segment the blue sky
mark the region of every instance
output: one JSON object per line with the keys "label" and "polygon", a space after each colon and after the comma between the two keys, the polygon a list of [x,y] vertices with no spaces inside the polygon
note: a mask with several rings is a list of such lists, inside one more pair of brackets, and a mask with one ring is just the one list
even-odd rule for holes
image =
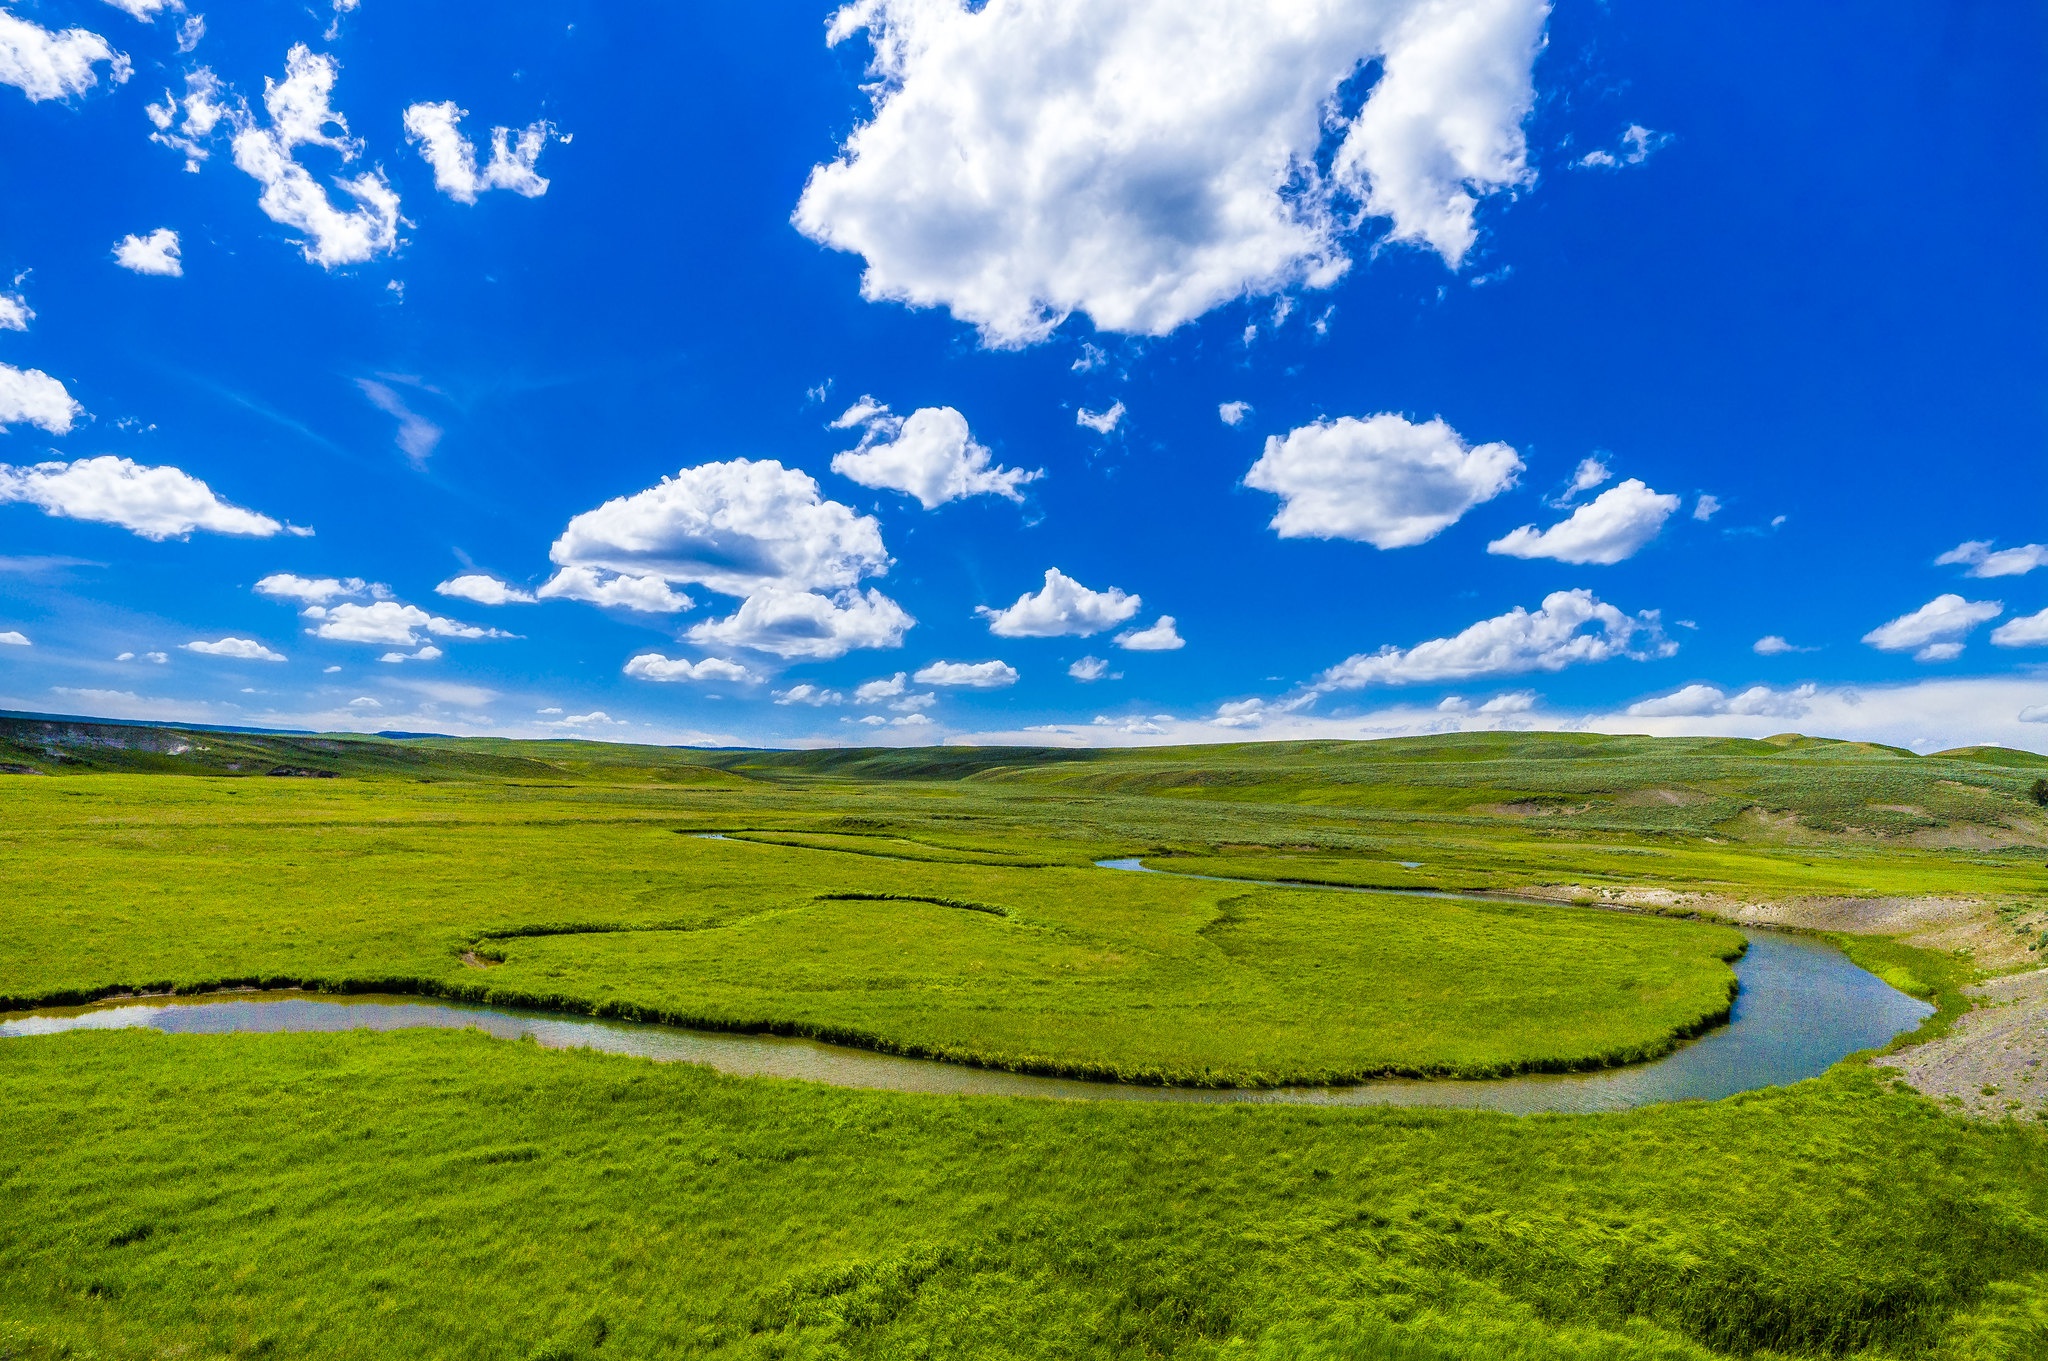
{"label": "blue sky", "polygon": [[2044,31],[2023,6],[1875,4],[1852,26],[1780,6],[1386,0],[1340,4],[879,0],[852,7],[250,2],[209,14],[154,0],[6,0],[0,34],[0,707],[214,723],[738,743],[1211,741],[1504,727],[1873,737],[1928,749],[1979,740],[2048,750],[2044,209]]}

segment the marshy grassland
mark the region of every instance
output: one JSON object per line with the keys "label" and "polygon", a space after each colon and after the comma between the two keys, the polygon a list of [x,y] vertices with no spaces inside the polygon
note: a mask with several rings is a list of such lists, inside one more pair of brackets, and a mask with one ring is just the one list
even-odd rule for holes
{"label": "marshy grassland", "polygon": [[[1108,753],[956,749],[803,753],[674,751],[559,743],[282,737],[14,722],[0,761],[51,773],[0,782],[0,996],[13,1008],[123,993],[257,984],[412,992],[819,1037],[987,1066],[1151,1082],[1246,1085],[1585,1067],[1661,1053],[1726,1009],[1742,912],[1827,927],[1859,963],[1943,1008],[1911,1043],[1946,1031],[1978,979],[2048,965],[2048,821],[2029,793],[2048,760],[1989,749],[1925,756],[1851,743],[1657,740],[1533,734]],[[1130,1356],[1423,1358],[2040,1357],[2048,1354],[2048,1094],[2016,1087],[1969,1118],[1859,1058],[1797,1086],[1606,1116],[1133,1105],[862,1092],[428,1031],[187,1037],[116,1031],[0,1040],[0,1357]],[[1326,893],[1094,869],[1126,857],[1227,879],[1538,894],[1555,902]]]}

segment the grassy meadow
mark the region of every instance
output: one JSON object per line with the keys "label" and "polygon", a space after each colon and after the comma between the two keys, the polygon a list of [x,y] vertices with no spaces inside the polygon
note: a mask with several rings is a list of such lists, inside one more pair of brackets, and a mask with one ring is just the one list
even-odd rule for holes
{"label": "grassy meadow", "polygon": [[[2032,1357],[2048,1355],[2048,1140],[2038,1125],[1969,1123],[1850,1060],[1822,1079],[1727,1100],[1594,1116],[1098,1104],[849,1091],[433,1032],[202,1037],[112,1032],[1,1040],[0,1357],[1152,1356],[1413,1358]],[[1927,757],[1851,743],[1699,742],[1527,735],[1111,753],[969,750],[797,753],[664,751],[583,744],[291,737],[0,723],[4,764],[51,772],[0,784],[0,995],[7,1005],[251,982],[410,990],[820,1037],[992,1066],[1148,1081],[1248,1084],[1576,1067],[1657,1054],[1724,1010],[1740,935],[1717,922],[1544,904],[1312,892],[1093,869],[1105,857],[1232,878],[1468,889],[1654,887],[1735,897],[1934,895],[1985,901],[2019,950],[2048,928],[2048,823],[2028,792],[2048,760],[1986,750]],[[1956,1014],[1970,960],[1865,937],[1854,957]]]}

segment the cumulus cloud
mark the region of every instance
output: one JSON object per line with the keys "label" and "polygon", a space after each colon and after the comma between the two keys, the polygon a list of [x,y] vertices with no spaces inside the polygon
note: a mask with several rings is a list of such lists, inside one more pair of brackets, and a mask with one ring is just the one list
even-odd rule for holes
{"label": "cumulus cloud", "polygon": [[30,639],[20,631],[11,630],[0,633],[0,645],[24,647],[32,646]]}
{"label": "cumulus cloud", "polygon": [[1562,495],[1555,504],[1562,505],[1569,502],[1579,494],[1605,483],[1611,476],[1610,468],[1599,457],[1590,456],[1581,460]]}
{"label": "cumulus cloud", "polygon": [[686,468],[651,489],[613,500],[573,518],[549,553],[560,568],[700,584],[723,594],[741,596],[771,588],[787,593],[851,587],[864,577],[885,573],[890,563],[876,520],[822,497],[817,484],[809,475],[771,460],[738,459]]}
{"label": "cumulus cloud", "polygon": [[1141,630],[1130,630],[1118,635],[1115,641],[1119,648],[1136,651],[1165,651],[1178,650],[1184,646],[1184,640],[1177,634],[1175,617],[1163,614],[1152,626]]}
{"label": "cumulus cloud", "polygon": [[158,14],[167,10],[173,13],[182,13],[185,6],[179,0],[103,0],[143,23],[151,23]]}
{"label": "cumulus cloud", "polygon": [[0,363],[0,427],[15,424],[31,424],[57,435],[67,434],[84,410],[71,396],[60,381],[37,369],[22,370]]}
{"label": "cumulus cloud", "polygon": [[58,517],[117,525],[153,541],[186,536],[195,531],[268,538],[287,528],[279,521],[221,500],[206,483],[172,466],[143,466],[123,457],[101,456],[67,463],[49,462],[23,467],[0,464],[0,502],[26,502]]}
{"label": "cumulus cloud", "polygon": [[145,235],[129,234],[117,243],[113,253],[116,263],[126,269],[140,274],[180,278],[183,274],[180,242],[177,232],[168,228],[158,228]]}
{"label": "cumulus cloud", "polygon": [[1692,516],[1694,520],[1702,522],[1709,521],[1723,506],[1717,497],[1711,494],[1702,494],[1697,499]]}
{"label": "cumulus cloud", "polygon": [[496,629],[484,628],[433,615],[419,607],[390,600],[379,600],[368,604],[346,603],[333,606],[309,605],[301,616],[316,622],[307,632],[314,636],[334,641],[414,647],[422,645],[424,634],[452,638],[503,638],[512,636]]}
{"label": "cumulus cloud", "polygon": [[1616,150],[1597,149],[1580,158],[1575,164],[1586,168],[1611,169],[1642,164],[1652,155],[1674,140],[1674,134],[1654,131],[1637,124],[1632,124],[1622,133]]}
{"label": "cumulus cloud", "polygon": [[677,613],[691,608],[694,602],[688,595],[674,591],[660,576],[640,576],[610,573],[586,566],[565,566],[535,592],[538,599],[566,599],[643,613]]}
{"label": "cumulus cloud", "polygon": [[913,677],[916,684],[977,689],[997,689],[1014,685],[1020,676],[1015,668],[999,659],[980,663],[934,662],[918,670]]}
{"label": "cumulus cloud", "polygon": [[1054,568],[1048,568],[1040,591],[1021,595],[1013,605],[1002,609],[978,605],[976,615],[988,619],[991,633],[1004,637],[1094,636],[1127,621],[1141,608],[1142,598],[1112,587],[1105,591],[1093,591]]}
{"label": "cumulus cloud", "polygon": [[394,442],[416,469],[423,469],[443,436],[443,429],[412,409],[399,392],[385,382],[369,379],[356,379],[357,386],[373,405],[399,422]]}
{"label": "cumulus cloud", "polygon": [[196,640],[183,645],[183,649],[194,653],[240,660],[275,662],[285,662],[286,656],[271,649],[256,640],[227,636],[214,641]]}
{"label": "cumulus cloud", "polygon": [[1076,424],[1100,434],[1107,435],[1115,430],[1126,413],[1125,405],[1119,400],[1107,409],[1099,412],[1080,407],[1076,413]]}
{"label": "cumulus cloud", "polygon": [[1999,647],[2024,647],[2048,645],[2048,609],[2032,615],[2019,617],[2006,622],[1992,633],[1990,642]]}
{"label": "cumulus cloud", "polygon": [[1582,589],[1551,593],[1533,613],[1521,607],[1474,624],[1452,637],[1433,639],[1405,649],[1389,645],[1372,654],[1357,654],[1321,674],[1314,688],[1325,691],[1356,689],[1375,684],[1395,685],[1460,681],[1474,677],[1560,670],[1567,666],[1623,658],[1641,660],[1672,655],[1677,646],[1664,637],[1656,611],[1631,616]]}
{"label": "cumulus cloud", "polygon": [[1767,686],[1754,686],[1731,695],[1713,685],[1693,683],[1669,694],[1630,704],[1623,712],[1630,717],[1677,717],[1721,715],[1791,718],[1799,717],[1818,691],[1818,686],[1809,683],[1787,690],[1775,690]]}
{"label": "cumulus cloud", "polygon": [[744,683],[754,679],[753,673],[737,662],[716,658],[705,658],[695,662],[685,659],[672,659],[658,653],[647,653],[634,656],[624,666],[623,673],[629,677],[658,682],[725,682]]}
{"label": "cumulus cloud", "polygon": [[1971,570],[1966,574],[1977,579],[2024,575],[2048,563],[2048,546],[2033,543],[1993,552],[1990,541],[1967,541],[1935,559],[1937,565],[1968,565]]}
{"label": "cumulus cloud", "polygon": [[1242,401],[1229,401],[1218,404],[1219,419],[1226,425],[1235,427],[1241,424],[1253,409],[1249,403]]}
{"label": "cumulus cloud", "polygon": [[0,293],[0,330],[27,331],[29,323],[36,315],[21,296],[14,294]]}
{"label": "cumulus cloud", "polygon": [[801,704],[816,707],[842,704],[845,698],[841,692],[809,683],[801,683],[786,690],[775,691],[773,696],[775,704],[784,706]]}
{"label": "cumulus cloud", "polygon": [[1963,639],[1976,627],[2003,612],[2002,601],[1971,602],[1954,593],[1944,593],[1915,611],[1901,616],[1865,634],[1862,641],[1876,649],[1891,652],[1911,651],[1919,662],[1951,661],[1963,651]]}
{"label": "cumulus cloud", "polygon": [[1084,656],[1070,665],[1067,672],[1071,678],[1084,682],[1092,682],[1106,678],[1119,678],[1110,673],[1108,661],[1092,656]]}
{"label": "cumulus cloud", "polygon": [[907,417],[895,417],[886,407],[865,396],[833,423],[835,428],[866,427],[859,447],[834,456],[832,470],[863,486],[900,491],[913,496],[927,510],[966,496],[990,494],[1021,502],[1020,486],[1044,476],[1043,470],[1028,471],[992,466],[990,451],[972,439],[966,418],[954,407],[920,408]]}
{"label": "cumulus cloud", "polygon": [[905,693],[908,683],[908,675],[904,672],[898,672],[891,676],[868,681],[857,687],[854,693],[854,702],[859,705],[870,706]]}
{"label": "cumulus cloud", "polygon": [[234,128],[231,143],[235,165],[262,186],[258,207],[274,221],[303,233],[301,250],[307,260],[328,269],[365,261],[397,248],[400,200],[380,170],[371,170],[349,179],[335,178],[334,185],[357,204],[353,209],[341,210],[296,158],[300,147],[315,146],[330,149],[346,164],[360,155],[361,143],[350,136],[346,119],[329,102],[339,66],[330,55],[314,54],[301,43],[287,53],[285,80],[266,79],[263,104],[271,122],[260,127],[248,109],[239,106],[227,114]]}
{"label": "cumulus cloud", "polygon": [[535,603],[536,598],[534,594],[511,586],[489,575],[480,573],[466,573],[442,582],[435,587],[436,593],[485,605],[496,606],[514,603]]}
{"label": "cumulus cloud", "polygon": [[437,189],[459,202],[473,205],[481,192],[502,188],[527,197],[544,195],[550,182],[536,173],[536,161],[555,128],[543,119],[517,131],[502,126],[491,129],[492,152],[489,161],[479,169],[475,145],[462,135],[458,124],[468,113],[451,101],[412,104],[404,111],[403,122],[408,137],[433,169]]}
{"label": "cumulus cloud", "polygon": [[1631,557],[1657,535],[1670,515],[1680,507],[1680,497],[1655,492],[1633,477],[1608,490],[1576,510],[1568,519],[1543,530],[1527,524],[1488,544],[1487,552],[1527,559],[1549,558],[1577,565],[1612,565]]}
{"label": "cumulus cloud", "polygon": [[1441,418],[1418,424],[1385,412],[1365,419],[1345,417],[1301,427],[1267,440],[1263,454],[1243,479],[1247,486],[1279,495],[1282,503],[1270,526],[1282,537],[1342,538],[1367,542],[1382,549],[1412,546],[1434,537],[1473,508],[1513,486],[1524,465],[1513,447],[1498,442],[1471,447]]}
{"label": "cumulus cloud", "polygon": [[20,88],[31,102],[81,95],[97,83],[96,64],[107,63],[110,84],[122,84],[132,70],[127,56],[117,53],[102,36],[81,28],[52,31],[0,9],[0,83]]}
{"label": "cumulus cloud", "polygon": [[1753,652],[1761,656],[1777,656],[1815,651],[1815,648],[1795,645],[1780,635],[1766,635],[1755,642],[1752,647]]}
{"label": "cumulus cloud", "polygon": [[[1521,123],[1534,102],[1532,70],[1548,8],[1544,0],[1367,0],[1346,4],[1047,1],[981,5],[962,0],[859,0],[840,9],[827,33],[833,44],[865,31],[873,47],[874,115],[850,135],[837,160],[813,170],[793,219],[815,241],[864,257],[864,296],[948,309],[993,345],[1033,344],[1078,310],[1100,330],[1159,335],[1238,297],[1329,286],[1348,268],[1347,239],[1364,218],[1386,219],[1390,239],[1425,244],[1455,267],[1474,243],[1477,198],[1529,181]],[[1340,103],[1347,82],[1377,58],[1381,74],[1360,108]]]}
{"label": "cumulus cloud", "polygon": [[379,599],[389,594],[385,589],[359,578],[306,578],[290,573],[273,573],[259,580],[254,588],[257,593],[272,598],[298,601],[302,604],[323,604],[337,599],[375,594]]}
{"label": "cumulus cloud", "polygon": [[686,634],[691,641],[705,647],[739,647],[789,658],[832,659],[858,648],[891,648],[900,646],[905,633],[916,621],[898,604],[874,589],[841,591],[831,595],[766,587],[747,596],[732,616],[695,625]]}

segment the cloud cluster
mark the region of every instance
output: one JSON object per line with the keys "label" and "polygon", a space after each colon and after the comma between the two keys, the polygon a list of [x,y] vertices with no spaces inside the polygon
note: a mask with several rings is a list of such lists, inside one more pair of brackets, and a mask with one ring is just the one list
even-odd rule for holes
{"label": "cloud cluster", "polygon": [[1622,133],[1617,150],[1596,149],[1579,158],[1576,164],[1582,167],[1600,169],[1617,169],[1623,166],[1640,165],[1675,139],[1673,134],[1654,131],[1637,124],[1631,124]]}
{"label": "cloud cluster", "polygon": [[331,606],[312,604],[301,610],[301,617],[315,622],[306,632],[322,639],[345,642],[408,647],[422,646],[425,635],[462,639],[505,638],[513,636],[492,628],[484,628],[433,615],[419,607],[384,598],[365,604],[350,602]]}
{"label": "cloud cluster", "polygon": [[975,614],[988,620],[990,631],[997,636],[1017,638],[1028,637],[1092,636],[1126,622],[1141,608],[1142,598],[1112,587],[1105,591],[1092,590],[1055,568],[1048,568],[1040,591],[1022,595],[1009,608],[977,607]]}
{"label": "cloud cluster", "polygon": [[965,496],[990,494],[1021,502],[1021,486],[1044,476],[1043,470],[1028,471],[992,466],[990,450],[973,440],[966,417],[952,407],[920,408],[907,417],[896,417],[884,406],[865,396],[833,423],[835,428],[864,428],[859,447],[834,456],[832,470],[865,487],[900,491],[916,498],[927,511]]}
{"label": "cloud cluster", "polygon": [[1015,684],[1020,676],[1015,668],[999,659],[980,663],[934,662],[918,670],[912,679],[920,685],[988,690],[1004,688]]}
{"label": "cloud cluster", "polygon": [[657,682],[724,682],[743,683],[754,679],[753,673],[739,663],[713,657],[693,662],[686,659],[672,659],[658,653],[644,653],[632,657],[624,666],[623,673],[630,677]]}
{"label": "cloud cluster", "polygon": [[1115,641],[1120,648],[1135,651],[1172,651],[1180,649],[1186,645],[1177,630],[1175,617],[1162,614],[1154,624],[1146,628],[1130,630],[1118,635]]}
{"label": "cloud cluster", "polygon": [[1920,608],[1873,629],[1861,641],[1884,652],[1912,652],[1916,661],[1937,662],[1953,660],[1964,650],[1964,638],[1978,626],[2004,612],[2002,602],[1990,601],[1973,602],[1953,593],[1944,593]]}
{"label": "cloud cluster", "polygon": [[313,146],[334,150],[345,165],[360,155],[361,143],[350,137],[345,117],[331,106],[331,94],[339,69],[333,58],[297,43],[287,53],[285,80],[266,79],[263,102],[271,123],[260,127],[246,108],[234,110],[231,146],[236,166],[263,186],[258,205],[270,219],[304,233],[301,248],[306,259],[327,268],[366,261],[396,248],[400,202],[380,169],[333,181],[357,205],[348,211],[336,207],[326,192],[296,159],[299,148]]}
{"label": "cloud cluster", "polygon": [[131,68],[128,58],[116,52],[102,36],[81,28],[52,31],[0,9],[0,83],[20,88],[30,101],[35,102],[83,94],[97,83],[96,64],[107,63],[110,83],[121,84],[128,78]]}
{"label": "cloud cluster", "polygon": [[1473,508],[1513,486],[1524,465],[1514,448],[1500,442],[1471,447],[1441,418],[1418,424],[1389,412],[1362,419],[1347,417],[1317,422],[1268,439],[1263,454],[1244,478],[1245,485],[1280,496],[1281,504],[1270,525],[1282,537],[1336,538],[1363,541],[1385,550],[1427,542]]}
{"label": "cloud cluster", "polygon": [[1971,568],[1967,575],[1976,578],[1992,578],[2023,575],[2048,564],[2048,545],[2030,544],[1994,551],[1990,541],[1967,541],[1936,558],[1936,565],[1966,565]]}
{"label": "cloud cluster", "polygon": [[[813,169],[793,221],[818,242],[864,257],[864,296],[949,309],[995,346],[1032,344],[1080,311],[1100,330],[1160,335],[1234,298],[1330,285],[1349,267],[1346,240],[1363,217],[1385,219],[1391,239],[1427,245],[1455,267],[1474,243],[1477,198],[1528,181],[1522,123],[1533,102],[1532,69],[1548,8],[1544,0],[1375,0],[1297,5],[1280,0],[1048,0],[986,5],[960,0],[857,0],[838,11],[827,34],[833,44],[865,32],[872,43],[875,108],[831,163]],[[1381,74],[1360,108],[1338,102],[1347,81],[1376,58]]]}
{"label": "cloud cluster", "polygon": [[1487,552],[1527,559],[1546,558],[1577,565],[1613,565],[1632,556],[1658,535],[1668,517],[1680,507],[1680,497],[1656,493],[1640,480],[1630,478],[1576,509],[1568,519],[1543,530],[1527,524],[1488,544]]}
{"label": "cloud cluster", "polygon": [[1321,691],[1353,690],[1376,684],[1396,685],[1451,682],[1486,676],[1558,671],[1570,665],[1622,658],[1641,660],[1672,655],[1677,646],[1664,637],[1655,611],[1629,615],[1581,589],[1551,593],[1534,613],[1519,606],[1503,615],[1477,622],[1452,637],[1429,640],[1405,649],[1389,645],[1372,654],[1356,654],[1321,674],[1314,687]]}
{"label": "cloud cluster", "polygon": [[491,134],[492,152],[489,161],[479,169],[475,145],[462,135],[458,124],[468,113],[451,101],[412,104],[404,111],[403,122],[407,135],[434,171],[437,189],[459,202],[473,205],[481,192],[502,188],[528,198],[544,195],[550,182],[536,173],[537,159],[555,128],[544,119],[517,131],[507,127],[494,127]]}
{"label": "cloud cluster", "polygon": [[1719,715],[1757,716],[1776,718],[1798,718],[1819,689],[1814,684],[1805,684],[1790,690],[1775,690],[1767,686],[1753,686],[1732,695],[1713,685],[1693,683],[1669,694],[1630,704],[1624,711],[1630,717],[1677,717]]}
{"label": "cloud cluster", "polygon": [[0,330],[27,331],[29,323],[36,315],[23,298],[16,294],[0,293]]}
{"label": "cloud cluster", "polygon": [[183,649],[198,654],[223,657],[236,660],[249,660],[281,663],[287,660],[286,656],[271,649],[256,640],[227,636],[214,641],[197,640],[183,644]]}
{"label": "cloud cluster", "polygon": [[257,593],[275,599],[290,600],[305,604],[324,604],[339,599],[368,596],[378,599],[389,598],[388,589],[381,585],[367,582],[361,578],[308,578],[285,572],[269,574],[256,582],[254,589]]}
{"label": "cloud cluster", "polygon": [[185,536],[197,530],[230,535],[270,537],[288,528],[277,520],[222,500],[202,481],[173,466],[142,466],[125,457],[103,456],[70,462],[49,462],[23,467],[0,464],[0,502],[26,502],[58,517],[117,525],[152,541]]}
{"label": "cloud cluster", "polygon": [[915,621],[900,606],[874,589],[856,589],[862,578],[884,574],[890,564],[876,520],[823,497],[812,477],[771,460],[734,459],[687,468],[647,490],[611,501],[573,518],[549,552],[558,572],[535,594],[655,612],[683,610],[692,603],[670,585],[691,582],[743,600],[732,616],[695,625],[687,636],[706,647],[743,647],[787,657],[832,658],[856,648],[894,647]]}
{"label": "cloud cluster", "polygon": [[12,424],[31,424],[57,435],[68,434],[84,409],[71,396],[60,381],[37,369],[22,370],[0,363],[0,428]]}

